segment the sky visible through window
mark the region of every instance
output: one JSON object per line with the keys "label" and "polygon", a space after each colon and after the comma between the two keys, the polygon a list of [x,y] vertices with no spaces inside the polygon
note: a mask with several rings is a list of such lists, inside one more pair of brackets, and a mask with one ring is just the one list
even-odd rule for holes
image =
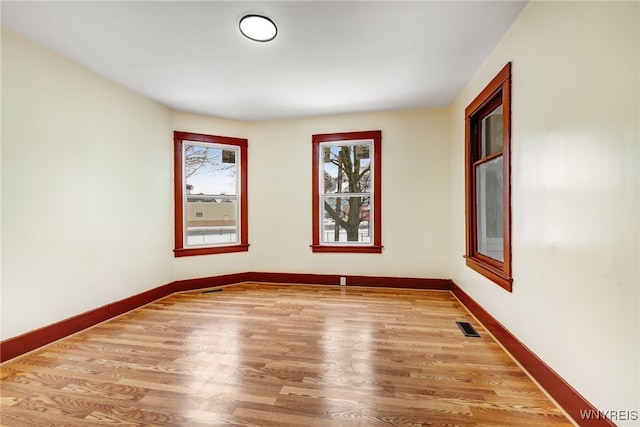
{"label": "sky visible through window", "polygon": [[217,147],[205,147],[200,145],[190,144],[185,144],[185,162],[186,186],[191,185],[190,194],[225,195],[237,195],[237,168],[238,150],[233,149],[229,150]]}

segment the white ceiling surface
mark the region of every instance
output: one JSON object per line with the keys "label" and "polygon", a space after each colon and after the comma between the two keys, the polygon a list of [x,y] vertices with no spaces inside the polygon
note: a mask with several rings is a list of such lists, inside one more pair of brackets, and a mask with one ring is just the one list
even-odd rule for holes
{"label": "white ceiling surface", "polygon": [[[288,1],[195,1],[44,1],[1,1],[2,24],[143,95],[176,110],[250,121],[345,113],[448,106],[489,54],[525,5],[525,1]],[[244,38],[238,31],[238,20],[248,12],[268,15],[278,25],[278,36],[271,43],[257,43]]]}

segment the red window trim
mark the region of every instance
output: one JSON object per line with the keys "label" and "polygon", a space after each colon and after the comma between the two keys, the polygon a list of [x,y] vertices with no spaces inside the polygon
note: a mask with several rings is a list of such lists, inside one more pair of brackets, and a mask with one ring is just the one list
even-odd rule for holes
{"label": "red window trim", "polygon": [[[470,104],[465,110],[465,191],[466,265],[481,274],[508,291],[512,292],[511,233],[511,171],[510,160],[511,128],[511,63],[508,63],[481,92]],[[477,251],[476,214],[476,193],[474,164],[477,147],[473,145],[472,134],[474,121],[489,106],[496,103],[496,99],[501,99],[503,110],[503,148],[500,154],[503,159],[503,214],[504,262],[492,259],[482,254]]]}
{"label": "red window trim", "polygon": [[[381,141],[382,137],[381,130],[367,131],[321,134],[312,135],[312,243],[311,247],[313,252],[338,253],[381,253],[383,248],[381,241],[381,226],[382,222],[381,215]],[[373,163],[373,193],[374,197],[373,208],[373,215],[374,221],[373,228],[374,240],[372,245],[328,244],[321,244],[320,214],[320,189],[319,185],[320,173],[320,144],[324,142],[351,141],[349,140],[372,140],[374,150]]]}
{"label": "red window trim", "polygon": [[[175,243],[174,256],[178,257],[237,252],[247,252],[249,247],[248,238],[248,167],[247,157],[248,140],[239,138],[174,131],[174,183]],[[183,163],[183,147],[184,141],[196,141],[230,145],[239,147],[240,155],[240,210],[239,214],[240,220],[240,242],[236,244],[191,248],[185,248],[184,243],[184,220],[183,175],[182,171]]]}

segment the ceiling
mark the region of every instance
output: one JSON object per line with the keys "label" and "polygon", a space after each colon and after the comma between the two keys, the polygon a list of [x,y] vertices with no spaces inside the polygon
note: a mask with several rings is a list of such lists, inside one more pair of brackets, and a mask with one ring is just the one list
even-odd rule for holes
{"label": "ceiling", "polygon": [[[345,113],[446,106],[450,104],[493,49],[527,2],[523,1],[475,1],[194,1],[44,1],[1,1],[2,24],[143,95],[176,110],[250,121]],[[238,20],[248,12],[268,15],[278,25],[278,36],[270,43],[252,42],[238,32]]]}

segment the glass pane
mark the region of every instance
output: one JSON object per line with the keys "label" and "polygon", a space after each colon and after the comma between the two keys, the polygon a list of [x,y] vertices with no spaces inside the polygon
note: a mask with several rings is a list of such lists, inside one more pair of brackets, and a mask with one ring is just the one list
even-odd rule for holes
{"label": "glass pane", "polygon": [[476,167],[476,213],[477,225],[476,229],[477,237],[477,251],[483,254],[499,261],[504,261],[503,230],[503,158],[501,156],[481,164]]}
{"label": "glass pane", "polygon": [[237,224],[238,220],[237,175],[239,150],[234,147],[225,148],[186,143],[184,156],[185,186],[185,205],[186,246],[192,246],[218,244],[232,244],[238,242]]}
{"label": "glass pane", "polygon": [[186,223],[187,227],[186,246],[192,246],[218,244],[232,244],[238,242],[237,229],[237,201],[234,195],[230,197],[204,200],[196,200],[192,199],[187,201],[186,212]]}
{"label": "glass pane", "polygon": [[[350,242],[353,243],[371,243],[372,233],[372,222],[370,216],[370,196],[356,197],[351,197],[347,196],[337,197],[332,195],[323,197],[324,205],[323,212],[322,239],[324,243]],[[355,212],[355,215],[350,215],[350,212]]]}
{"label": "glass pane", "polygon": [[482,120],[481,127],[481,158],[497,153],[502,151],[503,145],[503,113],[502,104],[485,116]]}
{"label": "glass pane", "polygon": [[370,191],[371,142],[355,145],[322,145],[324,179],[323,190],[324,193],[361,193]]}

